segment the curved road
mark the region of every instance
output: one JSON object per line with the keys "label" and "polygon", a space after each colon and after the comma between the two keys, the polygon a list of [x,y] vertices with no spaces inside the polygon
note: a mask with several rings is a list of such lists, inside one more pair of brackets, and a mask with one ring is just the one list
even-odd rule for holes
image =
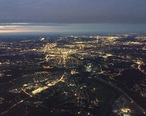
{"label": "curved road", "polygon": [[94,77],[97,81],[115,90],[119,93],[123,95],[124,97],[128,99],[130,103],[137,106],[143,113],[143,115],[146,115],[146,111],[141,107],[138,105],[137,105],[135,101],[132,101],[134,100],[123,91],[123,90],[116,86],[112,84],[107,82],[102,79]]}

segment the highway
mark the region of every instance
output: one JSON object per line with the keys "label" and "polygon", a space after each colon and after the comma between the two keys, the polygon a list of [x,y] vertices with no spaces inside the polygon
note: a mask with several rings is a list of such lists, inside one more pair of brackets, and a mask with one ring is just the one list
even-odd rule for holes
{"label": "highway", "polygon": [[95,77],[94,76],[95,80],[102,84],[105,84],[103,85],[110,87],[113,91],[113,89],[117,92],[122,95],[128,100],[130,101],[128,102],[130,102],[132,106],[136,106],[142,111],[143,115],[146,115],[146,112],[143,108],[136,104],[135,100],[134,102],[133,100],[130,96],[126,95],[128,94],[123,91],[123,90],[116,86],[103,80],[104,79],[101,79],[96,76]]}

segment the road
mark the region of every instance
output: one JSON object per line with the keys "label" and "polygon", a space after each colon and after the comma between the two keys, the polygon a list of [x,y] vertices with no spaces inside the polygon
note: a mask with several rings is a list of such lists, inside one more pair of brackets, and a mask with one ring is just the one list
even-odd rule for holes
{"label": "road", "polygon": [[113,90],[113,89],[118,92],[118,93],[122,95],[128,100],[130,101],[128,102],[130,102],[132,106],[136,106],[141,110],[144,115],[146,115],[146,112],[143,108],[136,104],[135,100],[134,102],[133,100],[130,96],[126,95],[128,94],[123,91],[123,90],[116,86],[103,80],[104,79],[101,79],[95,76],[96,81],[97,81],[109,87]]}

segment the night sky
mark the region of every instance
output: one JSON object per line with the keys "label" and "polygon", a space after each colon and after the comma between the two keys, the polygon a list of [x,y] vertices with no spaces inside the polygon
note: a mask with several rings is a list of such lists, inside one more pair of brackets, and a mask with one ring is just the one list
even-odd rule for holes
{"label": "night sky", "polygon": [[[68,32],[72,32],[76,31],[81,32],[94,32],[102,32],[107,31],[107,33],[109,28],[111,32],[117,31],[130,32],[139,32],[146,31],[146,0],[0,0],[0,33],[23,32],[39,32],[43,31],[50,32]],[[89,29],[84,29],[87,27]]]}

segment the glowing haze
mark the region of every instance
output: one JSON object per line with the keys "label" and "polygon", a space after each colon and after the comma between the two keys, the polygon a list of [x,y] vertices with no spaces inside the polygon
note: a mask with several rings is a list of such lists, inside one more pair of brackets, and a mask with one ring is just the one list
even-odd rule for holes
{"label": "glowing haze", "polygon": [[144,32],[146,29],[146,9],[145,4],[146,6],[146,0],[0,0],[0,33],[15,33],[20,32],[18,33],[29,32],[89,32],[115,32],[119,31],[126,32]]}
{"label": "glowing haze", "polygon": [[101,23],[81,24],[68,24],[50,23],[6,23],[2,24],[1,22],[0,30],[0,34],[5,34],[20,33],[18,34],[25,33],[65,33],[70,34],[75,33],[85,33],[83,34],[90,33],[146,33],[146,24],[117,24]]}

